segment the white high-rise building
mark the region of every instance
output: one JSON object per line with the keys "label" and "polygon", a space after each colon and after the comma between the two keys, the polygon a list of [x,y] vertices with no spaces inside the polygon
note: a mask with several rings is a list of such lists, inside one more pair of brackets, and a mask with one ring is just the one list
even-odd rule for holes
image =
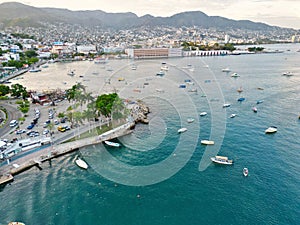
{"label": "white high-rise building", "polygon": [[229,35],[226,34],[225,37],[224,43],[229,43],[230,38]]}

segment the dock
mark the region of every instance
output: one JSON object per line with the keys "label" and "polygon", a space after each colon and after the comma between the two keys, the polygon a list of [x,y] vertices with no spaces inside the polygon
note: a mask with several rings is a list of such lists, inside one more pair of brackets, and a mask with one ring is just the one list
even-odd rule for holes
{"label": "dock", "polygon": [[13,181],[14,177],[13,178],[12,174],[6,174],[8,175],[4,175],[0,176],[0,185],[5,184],[9,182]]}
{"label": "dock", "polygon": [[131,128],[136,124],[133,122],[129,122],[125,124],[111,130],[100,135],[92,137],[82,139],[57,145],[52,145],[48,147],[33,153],[20,158],[14,161],[15,164],[18,164],[18,167],[13,167],[9,164],[2,167],[0,174],[6,174],[1,176],[0,184],[4,184],[13,180],[13,176],[21,173],[35,166],[41,169],[40,165],[44,162],[70,153],[76,151],[77,151],[81,148],[92,145],[96,145],[108,140],[109,140],[130,134],[132,132]]}

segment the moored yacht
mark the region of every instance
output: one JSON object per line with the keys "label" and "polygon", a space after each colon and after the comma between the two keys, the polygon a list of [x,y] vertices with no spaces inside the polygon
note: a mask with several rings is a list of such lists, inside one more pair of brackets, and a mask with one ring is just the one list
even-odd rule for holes
{"label": "moored yacht", "polygon": [[214,156],[216,157],[212,157],[211,160],[212,161],[215,163],[220,164],[228,165],[232,165],[233,164],[233,160],[229,160],[228,157],[222,156]]}

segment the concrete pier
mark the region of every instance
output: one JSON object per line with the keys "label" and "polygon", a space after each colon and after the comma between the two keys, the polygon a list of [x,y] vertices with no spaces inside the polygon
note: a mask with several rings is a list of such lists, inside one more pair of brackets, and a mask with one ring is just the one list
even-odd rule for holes
{"label": "concrete pier", "polygon": [[[17,168],[10,165],[3,166],[1,169],[1,174],[5,174],[0,177],[5,177],[0,179],[1,184],[7,183],[13,179],[13,176],[11,175],[16,175],[31,168],[35,166],[39,166],[44,162],[58,157],[78,150],[83,147],[102,143],[104,141],[109,140],[130,134],[132,132],[131,128],[136,124],[133,122],[129,122],[121,126],[113,129],[98,136],[91,137],[70,142],[61,144],[54,146],[53,145],[23,157],[14,161],[14,163],[19,165]],[[3,179],[8,176],[12,178],[12,179]]]}

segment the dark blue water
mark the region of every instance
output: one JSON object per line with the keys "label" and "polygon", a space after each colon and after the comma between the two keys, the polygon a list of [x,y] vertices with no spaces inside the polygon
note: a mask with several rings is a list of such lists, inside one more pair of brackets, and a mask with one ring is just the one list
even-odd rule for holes
{"label": "dark blue water", "polygon": [[[150,107],[150,125],[138,125],[132,135],[118,140],[122,145],[121,149],[108,148],[102,145],[83,149],[76,153],[53,160],[51,164],[45,163],[41,171],[35,168],[16,176],[14,182],[4,187],[0,193],[0,223],[5,224],[13,220],[23,221],[27,224],[152,224],[299,224],[300,200],[300,122],[298,118],[300,111],[300,60],[299,45],[271,45],[266,48],[284,50],[284,53],[276,54],[246,55],[203,58],[185,58],[165,60],[169,65],[173,65],[160,82],[165,93],[140,95]],[[219,124],[219,132],[224,129],[224,136],[215,138],[216,145],[220,144],[217,155],[224,155],[235,161],[233,166],[225,166],[211,164],[201,172],[198,166],[204,155],[216,150],[199,144],[201,139],[209,139]],[[192,78],[198,90],[198,94],[176,88],[188,77]],[[138,71],[148,72],[154,64],[153,77],[159,67],[159,61],[139,62]],[[79,169],[72,160],[78,153],[91,165],[87,171]],[[278,126],[278,132],[269,136],[263,132],[271,125]],[[155,81],[151,79],[149,87],[144,88],[143,92],[156,88]],[[189,63],[195,68],[194,73],[183,69]],[[179,135],[176,131],[181,127],[187,127],[188,131]],[[244,178],[241,170],[248,166],[249,176]],[[287,71],[295,73],[293,77],[285,77],[281,74]],[[226,74],[220,70],[228,66],[233,71]],[[236,79],[229,76],[234,71],[242,75]],[[222,108],[223,102],[231,102],[231,107],[226,109]],[[194,123],[188,124],[185,119],[189,117],[195,118]],[[207,111],[209,115],[199,118],[199,112]],[[254,105],[259,109],[256,114],[251,109]],[[219,121],[221,117],[225,117],[224,127]],[[240,103],[236,100],[243,96],[246,100]],[[228,118],[232,112],[238,115],[234,118]],[[236,91],[240,86],[244,90],[241,94]],[[256,100],[263,100],[262,104],[256,105]],[[201,97],[203,91],[208,97]],[[213,95],[219,91],[221,95]]]}

